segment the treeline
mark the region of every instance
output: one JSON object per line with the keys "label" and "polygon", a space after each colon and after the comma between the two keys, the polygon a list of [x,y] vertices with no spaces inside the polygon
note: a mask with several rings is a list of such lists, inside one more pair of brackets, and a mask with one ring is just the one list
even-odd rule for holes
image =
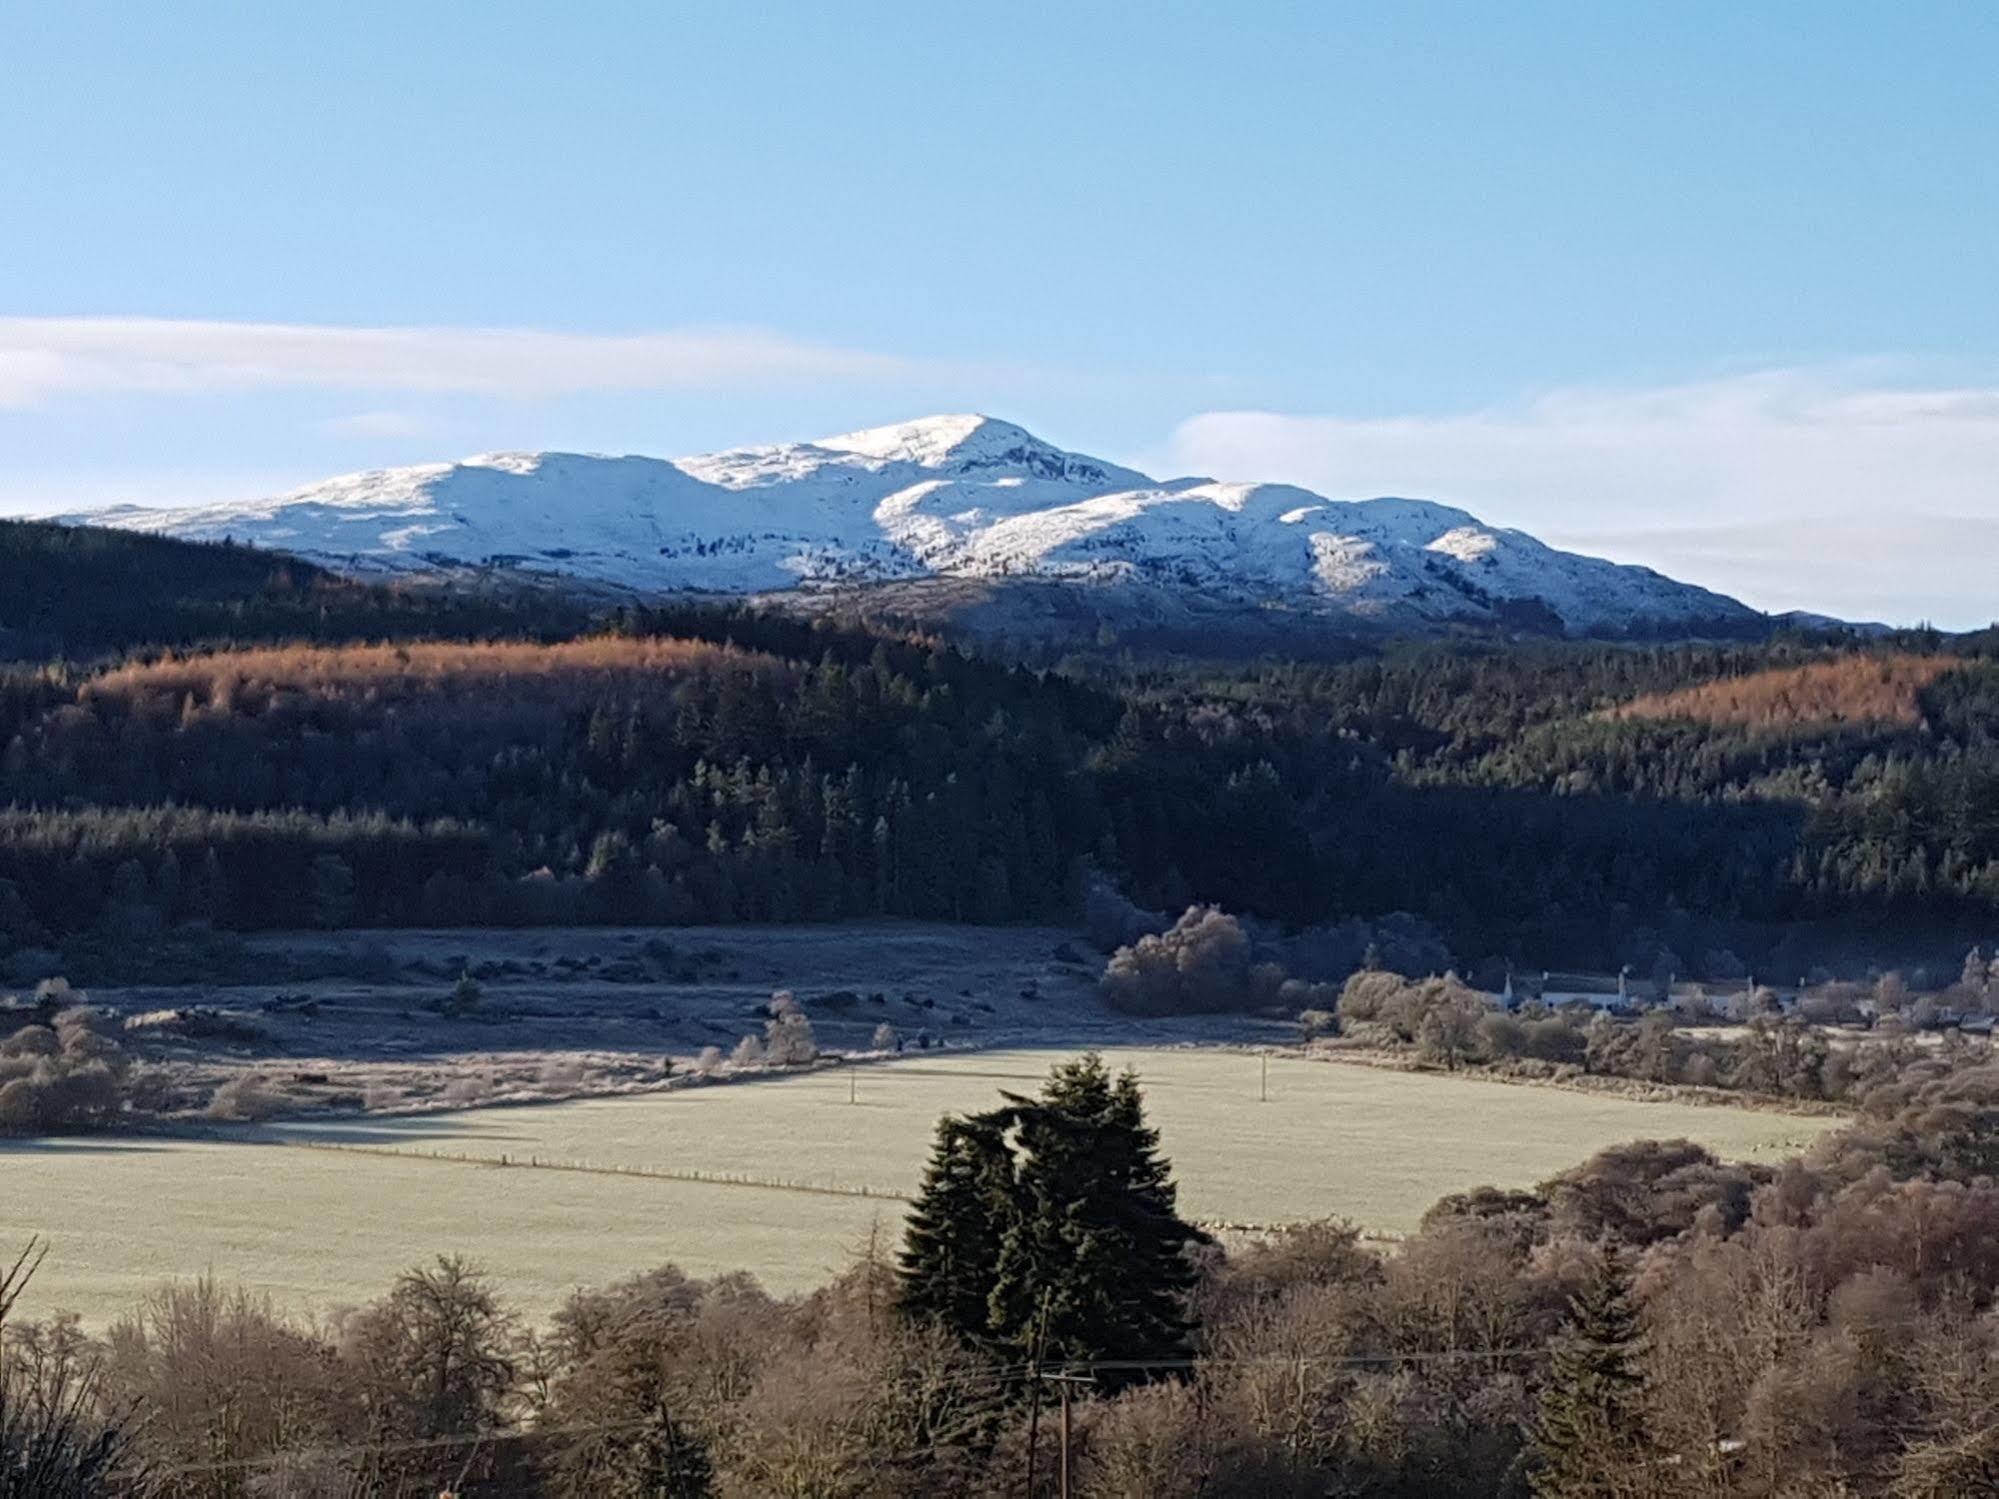
{"label": "treeline", "polygon": [[[1769,989],[1743,990],[1729,1008],[1727,1027],[1704,995],[1687,994],[1629,1020],[1577,1005],[1551,1006],[1532,1000],[1513,1010],[1499,1009],[1451,975],[1417,980],[1369,969],[1353,975],[1342,988],[1335,1007],[1316,1021],[1323,1034],[1337,1030],[1347,1044],[1407,1049],[1423,1061],[1446,1068],[1483,1067],[1511,1076],[1563,1080],[1581,1076],[1620,1078],[1648,1084],[1729,1088],[1753,1095],[1891,1111],[1907,1099],[1910,1076],[1932,1076],[1936,1068],[1977,1069],[1991,1061],[1990,1044],[1949,1029],[1926,1045],[1899,1011],[1886,1012],[1874,1031],[1839,1035],[1827,1028],[1853,1002],[1842,992],[1858,985],[1828,985],[1787,1013]],[[1982,992],[1970,998],[1980,1010],[1989,1002]]]}
{"label": "treeline", "polygon": [[[1726,1164],[1685,1140],[1618,1146],[1529,1190],[1480,1189],[1441,1200],[1402,1243],[1372,1247],[1341,1223],[1309,1224],[1225,1247],[1181,1224],[1135,1088],[1084,1064],[996,1114],[945,1122],[899,1264],[877,1248],[819,1293],[776,1299],[743,1274],[697,1280],[669,1267],[572,1297],[545,1326],[530,1325],[466,1262],[448,1257],[411,1271],[375,1301],[326,1324],[300,1324],[251,1296],[199,1281],[164,1288],[102,1333],[7,1315],[9,1281],[0,1283],[0,1493],[215,1499],[246,1493],[754,1496],[1051,1496],[1061,1473],[1088,1499],[1301,1499],[1333,1493],[1384,1499],[1802,1499],[1835,1493],[1961,1499],[1999,1489],[1999,1073],[1916,1063],[1902,1092],[1784,1166]],[[39,1487],[5,1486],[32,1462]]]}

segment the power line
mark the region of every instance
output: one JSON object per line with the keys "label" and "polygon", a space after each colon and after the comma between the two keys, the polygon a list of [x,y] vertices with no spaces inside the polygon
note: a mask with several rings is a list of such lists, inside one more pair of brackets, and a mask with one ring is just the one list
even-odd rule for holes
{"label": "power line", "polygon": [[178,1477],[225,1471],[242,1471],[300,1462],[337,1460],[374,1455],[406,1455],[428,1451],[439,1451],[525,1437],[564,1437],[641,1430],[653,1424],[650,1420],[552,1428],[493,1428],[447,1436],[285,1450],[264,1456],[178,1465],[147,1470],[155,1477]]}
{"label": "power line", "polygon": [[[1118,1373],[1275,1368],[1298,1369],[1332,1368],[1371,1369],[1413,1364],[1546,1358],[1548,1348],[1454,1348],[1401,1353],[1203,1358],[1103,1359],[987,1366],[925,1381],[929,1388],[993,1393],[1017,1381],[1044,1379],[1063,1388],[1092,1381],[1099,1373]],[[173,1478],[229,1471],[247,1471],[313,1461],[335,1461],[372,1456],[404,1456],[516,1439],[549,1439],[646,1431],[657,1423],[645,1419],[625,1422],[584,1424],[555,1427],[500,1427],[435,1437],[290,1449],[261,1456],[183,1464],[148,1469],[154,1477]]]}

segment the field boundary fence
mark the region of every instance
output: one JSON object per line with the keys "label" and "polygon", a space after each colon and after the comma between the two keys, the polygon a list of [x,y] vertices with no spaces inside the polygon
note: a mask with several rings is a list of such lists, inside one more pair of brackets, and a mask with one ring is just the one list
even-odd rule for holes
{"label": "field boundary fence", "polygon": [[285,1148],[491,1168],[548,1171],[635,1178],[815,1195],[906,1202],[913,1200],[909,1192],[862,1183],[815,1182],[697,1169],[572,1160],[533,1155],[519,1156],[505,1153],[493,1155],[287,1138],[259,1141]]}

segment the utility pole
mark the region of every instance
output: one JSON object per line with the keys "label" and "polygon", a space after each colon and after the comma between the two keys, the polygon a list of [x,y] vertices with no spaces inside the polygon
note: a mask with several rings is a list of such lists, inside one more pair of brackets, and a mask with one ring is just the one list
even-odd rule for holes
{"label": "utility pole", "polygon": [[850,1071],[850,1105],[857,1103],[857,1071]]}
{"label": "utility pole", "polygon": [[1029,1432],[1024,1495],[1026,1499],[1034,1499],[1038,1451],[1038,1429],[1043,1381],[1041,1365],[1051,1293],[1044,1290],[1030,1351],[1029,1376],[1031,1384]]}
{"label": "utility pole", "polygon": [[1267,1052],[1261,1055],[1261,1063],[1260,1102],[1268,1102],[1268,1069],[1269,1057]]}
{"label": "utility pole", "polygon": [[1096,1383],[1092,1375],[1064,1370],[1041,1376],[1058,1387],[1060,1401],[1059,1499],[1071,1499],[1071,1409],[1072,1387]]}
{"label": "utility pole", "polygon": [[1071,1411],[1070,1380],[1066,1377],[1058,1377],[1060,1402],[1059,1499],[1070,1499],[1071,1491],[1070,1479]]}

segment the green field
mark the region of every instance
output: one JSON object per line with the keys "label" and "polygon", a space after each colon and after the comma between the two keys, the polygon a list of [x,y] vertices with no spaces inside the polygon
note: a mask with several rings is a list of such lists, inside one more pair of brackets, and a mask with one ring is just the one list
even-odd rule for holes
{"label": "green field", "polygon": [[[54,1247],[25,1309],[31,1316],[67,1307],[100,1324],[161,1278],[209,1271],[267,1289],[285,1306],[323,1311],[379,1293],[398,1269],[439,1251],[473,1256],[526,1308],[543,1312],[573,1285],[596,1283],[670,1260],[696,1273],[748,1268],[777,1289],[803,1289],[827,1279],[878,1226],[893,1234],[902,1206],[893,1198],[614,1174],[619,1170],[695,1173],[896,1194],[914,1187],[938,1115],[987,1107],[1001,1090],[1031,1092],[1062,1051],[1026,1050],[915,1058],[878,1066],[638,1097],[436,1115],[266,1127],[235,1139],[0,1141],[7,1241],[43,1233]],[[1613,1142],[1689,1136],[1732,1158],[1772,1160],[1797,1151],[1835,1121],[1713,1107],[1669,1104],[1285,1058],[1270,1061],[1268,1102],[1259,1102],[1259,1057],[1215,1050],[1115,1050],[1112,1061],[1138,1069],[1190,1217],[1272,1223],[1339,1214],[1385,1234],[1407,1231],[1439,1195],[1483,1183],[1526,1186]],[[473,1163],[421,1158],[424,1152],[474,1157]],[[351,1147],[303,1150],[286,1141]]]}

